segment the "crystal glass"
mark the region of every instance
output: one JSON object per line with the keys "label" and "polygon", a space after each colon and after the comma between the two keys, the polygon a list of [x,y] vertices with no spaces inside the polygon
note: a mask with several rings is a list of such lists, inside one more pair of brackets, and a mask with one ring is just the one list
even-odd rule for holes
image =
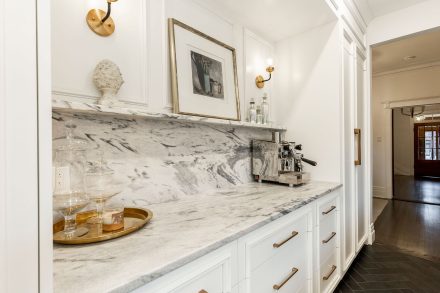
{"label": "crystal glass", "polygon": [[119,181],[114,178],[114,171],[109,167],[103,157],[103,153],[99,151],[98,155],[98,159],[90,164],[86,171],[85,179],[85,183],[87,194],[91,201],[95,202],[97,212],[96,223],[102,224],[102,216],[104,207],[107,200],[120,193],[122,189],[122,185]]}
{"label": "crystal glass", "polygon": [[76,236],[81,236],[88,232],[87,228],[76,229],[76,214],[81,210],[88,205],[89,201],[85,189],[84,180],[87,144],[86,141],[75,138],[74,133],[75,126],[70,123],[66,123],[66,136],[54,140],[55,157],[53,167],[53,209],[61,214],[64,218],[65,222],[64,233],[66,238],[70,238]]}

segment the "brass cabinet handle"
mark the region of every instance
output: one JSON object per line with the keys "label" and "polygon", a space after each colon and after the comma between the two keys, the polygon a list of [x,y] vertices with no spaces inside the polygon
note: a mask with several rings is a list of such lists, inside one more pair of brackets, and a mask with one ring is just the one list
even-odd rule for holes
{"label": "brass cabinet handle", "polygon": [[333,265],[330,271],[327,275],[323,277],[323,280],[328,280],[334,272],[335,271],[337,267],[334,265]]}
{"label": "brass cabinet handle", "polygon": [[294,231],[293,231],[291,235],[292,236],[290,236],[284,240],[278,243],[274,243],[273,246],[274,248],[278,248],[280,247],[293,238],[299,234],[298,232]]}
{"label": "brass cabinet handle", "polygon": [[357,136],[357,150],[358,148],[357,155],[358,157],[354,162],[356,166],[360,166],[362,162],[362,157],[361,152],[362,148],[361,141],[361,129],[356,128],[354,131],[355,136]]}
{"label": "brass cabinet handle", "polygon": [[209,292],[203,289],[198,292],[200,293],[207,293]]}
{"label": "brass cabinet handle", "polygon": [[336,209],[336,206],[331,206],[330,209],[329,209],[326,211],[322,212],[322,215],[326,215],[330,213],[331,212]]}
{"label": "brass cabinet handle", "polygon": [[336,237],[336,232],[332,232],[330,236],[326,240],[322,240],[322,243],[325,244],[329,242],[335,235]]}
{"label": "brass cabinet handle", "polygon": [[273,285],[273,289],[278,290],[282,288],[295,274],[300,270],[296,268],[292,268],[292,272],[289,275],[282,283],[278,285],[278,284]]}

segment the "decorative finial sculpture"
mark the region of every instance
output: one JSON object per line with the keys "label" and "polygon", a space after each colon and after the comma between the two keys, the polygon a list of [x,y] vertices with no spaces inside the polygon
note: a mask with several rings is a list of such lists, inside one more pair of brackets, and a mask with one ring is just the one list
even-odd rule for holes
{"label": "decorative finial sculpture", "polygon": [[98,104],[103,105],[113,105],[118,102],[116,96],[119,90],[124,82],[122,75],[119,68],[116,64],[109,60],[106,59],[99,62],[96,67],[94,71],[93,78],[94,83],[97,88],[101,93],[101,97],[98,102]]}

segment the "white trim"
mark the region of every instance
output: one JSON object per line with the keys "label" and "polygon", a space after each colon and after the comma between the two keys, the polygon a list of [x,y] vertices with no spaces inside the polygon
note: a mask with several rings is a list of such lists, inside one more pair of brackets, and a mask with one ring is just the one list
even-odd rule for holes
{"label": "white trim", "polygon": [[6,110],[6,105],[5,101],[6,97],[5,89],[4,54],[4,46],[5,42],[4,29],[4,0],[0,0],[0,78],[0,292],[6,292],[8,281],[6,274],[7,270],[6,255],[6,215],[7,200],[6,199],[6,156],[5,152],[6,132],[6,122],[5,118]]}
{"label": "white trim", "polygon": [[375,232],[374,223],[371,223],[370,226],[368,239],[367,243],[368,245],[372,245],[374,243],[375,239]]}
{"label": "white trim", "polygon": [[436,104],[440,103],[440,96],[434,96],[430,97],[420,97],[404,99],[389,101],[386,100],[381,103],[383,104],[385,109],[389,109],[405,107],[411,106]]}
{"label": "white trim", "polygon": [[[36,0],[17,1],[9,0],[4,2],[3,13],[4,11],[4,38],[2,43],[4,47],[4,89],[5,133],[5,150],[6,186],[5,195],[7,204],[5,214],[5,230],[6,236],[5,275],[7,279],[6,292],[38,292],[39,280],[38,248],[39,244],[38,229],[38,159],[37,95],[36,32]],[[20,26],[15,22],[20,18]],[[17,218],[17,214],[24,215]]]}
{"label": "white trim", "polygon": [[50,1],[37,1],[37,43],[38,85],[38,156],[39,204],[39,285],[39,292],[53,292],[53,254],[52,231],[52,153],[52,130],[51,79],[51,12]]}
{"label": "white trim", "polygon": [[363,34],[366,34],[367,24],[363,16],[360,12],[359,7],[351,0],[345,0],[344,2],[345,6],[353,19]]}
{"label": "white trim", "polygon": [[386,187],[382,186],[373,186],[373,197],[385,198],[389,198],[386,193]]}
{"label": "white trim", "polygon": [[397,69],[383,71],[381,72],[373,73],[372,77],[374,77],[372,78],[395,74],[396,74],[404,72],[412,71],[434,67],[440,66],[440,61],[436,61],[432,62],[429,62],[411,66],[406,67]]}
{"label": "white trim", "polygon": [[[52,91],[52,98],[54,99],[72,102],[72,101],[92,104],[96,104],[98,100],[98,97],[91,96],[86,94],[80,94],[72,92]],[[127,105],[133,106],[137,108],[148,108],[148,105],[142,102],[137,102],[126,100],[119,100],[120,103]]]}

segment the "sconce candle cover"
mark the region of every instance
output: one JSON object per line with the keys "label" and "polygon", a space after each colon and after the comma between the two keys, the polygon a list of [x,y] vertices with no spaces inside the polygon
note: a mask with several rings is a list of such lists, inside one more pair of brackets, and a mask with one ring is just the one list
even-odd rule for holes
{"label": "sconce candle cover", "polygon": [[92,31],[101,36],[108,36],[112,34],[115,30],[115,25],[113,20],[110,16],[111,12],[111,3],[118,0],[107,0],[107,12],[99,9],[93,9],[89,11],[86,17],[87,24]]}

